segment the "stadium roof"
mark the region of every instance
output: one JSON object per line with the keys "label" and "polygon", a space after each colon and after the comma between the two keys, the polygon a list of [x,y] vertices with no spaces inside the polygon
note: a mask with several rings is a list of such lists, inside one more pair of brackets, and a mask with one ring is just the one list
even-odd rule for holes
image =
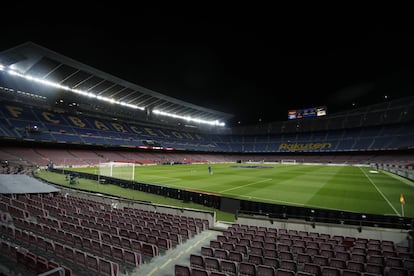
{"label": "stadium roof", "polygon": [[27,42],[10,49],[0,52],[0,65],[15,71],[22,75],[39,79],[46,82],[55,83],[63,87],[67,87],[71,90],[86,92],[101,99],[109,99],[127,106],[133,106],[151,111],[156,110],[167,113],[174,114],[184,117],[190,117],[212,122],[222,122],[230,119],[234,115],[198,106],[159,93],[119,78],[89,66],[36,44],[32,42]]}

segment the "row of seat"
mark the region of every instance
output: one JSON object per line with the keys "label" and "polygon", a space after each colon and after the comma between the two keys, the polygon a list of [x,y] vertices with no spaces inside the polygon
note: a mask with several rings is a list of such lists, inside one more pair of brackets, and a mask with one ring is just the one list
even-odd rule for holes
{"label": "row of seat", "polygon": [[[152,218],[157,218],[179,223],[180,224],[192,223],[200,227],[200,229],[204,230],[208,228],[209,224],[208,219],[203,219],[185,216],[176,215],[144,210],[128,207],[122,209],[114,208],[110,205],[105,203],[97,202],[92,200],[79,198],[71,195],[67,195],[66,197],[60,195],[55,197],[51,197],[58,203],[66,202],[75,207],[80,207],[84,211],[89,211],[93,213],[94,217],[109,218],[113,221],[126,222],[122,220],[126,218],[127,220],[128,216],[135,215],[142,219],[144,217],[148,222]],[[93,208],[82,208],[82,206],[91,207]],[[160,221],[154,221],[157,225]]]}
{"label": "row of seat", "polygon": [[312,275],[346,275],[363,275],[374,275],[405,276],[414,274],[414,267],[411,261],[407,267],[402,267],[384,266],[376,264],[366,263],[360,263],[352,261],[345,262],[344,260],[332,259],[323,264],[314,263],[312,259],[308,259],[307,262],[301,263],[296,261],[270,258],[265,258],[259,262],[256,256],[249,256],[243,261],[236,261],[207,256],[202,256],[195,254],[190,254],[190,268],[202,269],[208,271],[219,271],[231,275],[245,275],[256,276],[278,275],[277,270],[281,269],[292,272],[294,275],[300,272],[309,273]]}
{"label": "row of seat", "polygon": [[[84,248],[75,248],[67,244],[63,244],[59,242],[40,236],[30,232],[9,226],[1,226],[2,233],[5,228],[10,228],[15,231],[6,230],[4,234],[8,234],[8,238],[18,241],[23,245],[38,250],[44,254],[48,254],[52,256],[55,256],[66,262],[78,265],[95,272],[99,272],[112,276],[117,275],[119,268],[118,263],[111,261],[99,256],[83,251]],[[119,251],[113,251],[114,253],[111,257],[116,260],[122,262],[129,261],[133,258],[135,258],[135,266],[140,265],[140,256],[134,252],[128,252],[132,254],[125,255],[123,250],[119,248]],[[90,251],[98,254],[101,252],[94,252],[92,247]],[[14,233],[14,236],[9,234]]]}
{"label": "row of seat", "polygon": [[[244,265],[241,265],[241,271],[238,267],[231,264],[223,266],[221,271],[214,270],[210,271],[202,268],[190,267],[186,265],[175,264],[174,270],[175,276],[234,276],[238,275],[243,276],[247,276],[252,275],[252,269],[250,268],[244,267]],[[255,275],[259,276],[293,276],[297,275],[308,276],[315,276],[309,273],[303,272],[295,272],[281,268],[277,269],[268,266],[262,265],[254,267],[254,271]],[[350,275],[342,274],[345,276],[362,276],[360,275]]]}
{"label": "row of seat", "polygon": [[380,275],[393,276],[407,276],[412,275],[412,271],[408,272],[406,270],[397,268],[388,268],[381,274],[366,272],[360,272],[347,269],[337,269],[339,268],[325,266],[321,267],[313,266],[312,264],[308,264],[304,270],[295,272],[291,270],[280,268],[276,268],[264,265],[242,265],[238,267],[232,264],[221,267],[221,271],[213,270],[212,271],[201,268],[191,267],[185,265],[175,264],[175,276],[326,276],[376,276]]}
{"label": "row of seat", "polygon": [[[140,225],[144,222],[143,226],[158,227],[166,225],[174,226],[185,229],[182,234],[184,238],[188,238],[208,228],[208,221],[199,219],[174,215],[169,215],[146,211],[137,211],[133,208],[130,208],[125,211],[124,210],[116,209],[107,210],[107,208],[102,208],[102,206],[109,206],[91,200],[81,199],[79,200],[72,196],[39,197],[42,201],[47,199],[50,202],[56,202],[56,206],[48,206],[47,204],[43,204],[44,210],[39,209],[39,204],[31,206],[29,202],[34,202],[26,196],[19,196],[18,200],[9,198],[2,196],[1,199],[10,204],[16,204],[20,208],[24,210],[31,209],[36,210],[33,215],[40,215],[46,217],[49,209],[54,216],[60,216],[69,213],[73,215],[80,215],[82,213],[84,219],[86,214],[91,214],[93,215],[88,217],[95,222],[101,223],[104,225],[112,225],[126,228],[133,231],[133,225]],[[130,223],[136,222],[133,224],[127,224],[126,220],[137,213],[140,214],[147,214],[146,219],[142,216],[136,217],[135,221],[131,219]],[[84,205],[78,205],[80,200]],[[188,234],[185,230],[191,230]],[[54,209],[62,210],[59,212]],[[157,217],[159,219],[152,219]]]}
{"label": "row of seat", "polygon": [[[78,246],[84,249],[89,250],[97,254],[100,254],[104,252],[110,252],[114,251],[106,248],[113,248],[118,251],[127,250],[141,253],[147,256],[153,257],[158,255],[158,247],[154,245],[139,241],[107,234],[108,239],[103,240],[86,237],[80,233],[74,233],[62,229],[58,229],[44,225],[38,224],[33,222],[29,223],[20,219],[13,219],[16,225],[30,231],[34,231],[43,236],[48,237],[72,246]],[[117,239],[118,243],[111,243]],[[17,228],[15,231],[19,232]],[[102,254],[107,256],[109,254]]]}
{"label": "row of seat", "polygon": [[[112,214],[108,213],[107,214],[103,213],[102,217],[88,216],[89,220],[85,220],[85,216],[82,216],[84,220],[81,221],[88,226],[94,228],[94,226],[98,226],[95,228],[99,228],[99,223],[105,227],[109,227],[109,225],[113,225],[110,227],[126,228],[129,230],[134,230],[134,225],[139,225],[143,221],[145,225],[152,226],[153,228],[158,227],[162,229],[171,232],[173,227],[178,227],[179,229],[178,233],[185,239],[189,238],[194,235],[199,233],[201,230],[197,225],[193,224],[178,223],[168,222],[160,223],[163,221],[157,221],[153,223],[145,222],[145,220],[136,220],[137,224],[128,224],[123,222],[119,222],[115,220],[109,220],[102,218],[105,216],[109,216]],[[67,214],[57,213],[53,215],[58,218],[67,217]],[[77,209],[77,212],[70,214],[73,216],[80,216],[80,210]],[[60,227],[58,221],[53,221],[55,227]],[[205,227],[204,223],[200,223],[200,226],[204,228]],[[49,217],[46,216],[47,220],[54,220]],[[79,224],[79,220],[71,222]],[[178,238],[176,242],[181,242]],[[99,212],[94,212],[92,213],[99,214]],[[64,208],[60,210],[65,210]],[[66,211],[62,213],[67,213]]]}
{"label": "row of seat", "polygon": [[[37,274],[43,273],[59,267],[63,269],[65,273],[65,275],[70,276],[72,275],[72,270],[66,266],[60,264],[55,261],[47,259],[34,253],[23,247],[19,246],[12,242],[10,242],[0,239],[0,255],[4,258],[15,264],[21,265],[21,267],[27,270]],[[56,273],[52,275],[57,275]]]}
{"label": "row of seat", "polygon": [[[66,230],[72,231],[72,232],[86,235],[90,235],[96,239],[100,240],[104,240],[108,235],[124,237],[141,241],[155,244],[166,250],[170,249],[172,245],[181,244],[182,242],[182,236],[180,232],[187,236],[189,231],[168,227],[164,227],[167,231],[139,226],[134,226],[133,229],[127,229],[88,221],[89,220],[83,220],[79,221],[70,216],[62,215],[59,218],[61,227]],[[151,242],[151,240],[155,240],[156,242]],[[152,236],[156,238],[151,238]]]}
{"label": "row of seat", "polygon": [[301,237],[305,237],[320,238],[325,240],[332,239],[342,242],[345,240],[359,243],[386,244],[391,245],[395,244],[391,241],[374,239],[360,238],[337,235],[326,234],[328,233],[310,232],[301,230],[287,229],[282,228],[276,229],[278,228],[267,227],[254,225],[250,225],[233,223],[232,225],[228,227],[224,233],[234,231],[230,234],[247,233],[251,233],[257,235],[266,235],[270,233],[277,233],[281,237],[287,235],[286,237],[290,239],[294,239],[298,236]]}

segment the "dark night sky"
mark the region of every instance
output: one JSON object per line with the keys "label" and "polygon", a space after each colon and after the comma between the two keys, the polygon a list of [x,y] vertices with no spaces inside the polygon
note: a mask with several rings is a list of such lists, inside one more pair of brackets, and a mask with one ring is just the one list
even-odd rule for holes
{"label": "dark night sky", "polygon": [[189,13],[143,8],[136,13],[129,13],[123,8],[110,7],[111,13],[102,6],[100,12],[89,16],[85,13],[73,16],[39,16],[22,17],[14,22],[3,20],[1,28],[0,51],[27,41],[32,41],[57,52],[108,73],[166,95],[199,105],[236,115],[232,123],[240,120],[242,124],[273,121],[286,120],[288,109],[326,105],[330,113],[352,108],[352,102],[359,106],[384,101],[385,94],[390,99],[411,95],[414,90],[414,34],[411,24],[394,18],[387,20],[369,17],[365,14],[356,15],[306,16],[278,17],[265,8],[257,9],[242,8],[230,10],[197,9]]}

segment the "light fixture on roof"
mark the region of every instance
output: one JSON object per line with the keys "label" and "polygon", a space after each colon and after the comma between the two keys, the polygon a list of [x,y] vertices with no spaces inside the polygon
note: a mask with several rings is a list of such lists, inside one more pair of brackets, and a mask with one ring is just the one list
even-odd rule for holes
{"label": "light fixture on roof", "polygon": [[218,120],[210,121],[197,118],[194,118],[190,116],[184,116],[166,112],[155,109],[152,112],[155,114],[165,116],[184,120],[198,123],[211,125],[216,126],[225,126],[225,123],[223,122],[219,122]]}
{"label": "light fixture on roof", "polygon": [[24,74],[12,69],[9,69],[6,71],[6,67],[4,65],[0,64],[0,71],[2,71],[8,72],[10,75],[15,76],[26,79],[27,80],[39,83],[49,86],[72,92],[78,94],[89,97],[90,98],[95,98],[99,100],[128,107],[134,109],[145,110],[145,107],[143,107],[123,102],[121,102],[111,98],[95,95],[94,93],[88,92],[81,90],[77,89],[73,89],[67,86],[61,85],[61,84],[28,75]]}

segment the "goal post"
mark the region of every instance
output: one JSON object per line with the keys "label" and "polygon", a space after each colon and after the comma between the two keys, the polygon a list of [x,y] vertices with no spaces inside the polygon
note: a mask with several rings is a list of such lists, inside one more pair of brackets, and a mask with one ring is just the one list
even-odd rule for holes
{"label": "goal post", "polygon": [[287,164],[291,165],[292,164],[296,164],[296,160],[294,159],[281,159],[281,162],[279,163],[283,164]]}
{"label": "goal post", "polygon": [[130,180],[134,181],[135,177],[135,168],[136,164],[133,162],[107,162],[103,163],[99,163],[99,176],[104,176],[122,179]]}

